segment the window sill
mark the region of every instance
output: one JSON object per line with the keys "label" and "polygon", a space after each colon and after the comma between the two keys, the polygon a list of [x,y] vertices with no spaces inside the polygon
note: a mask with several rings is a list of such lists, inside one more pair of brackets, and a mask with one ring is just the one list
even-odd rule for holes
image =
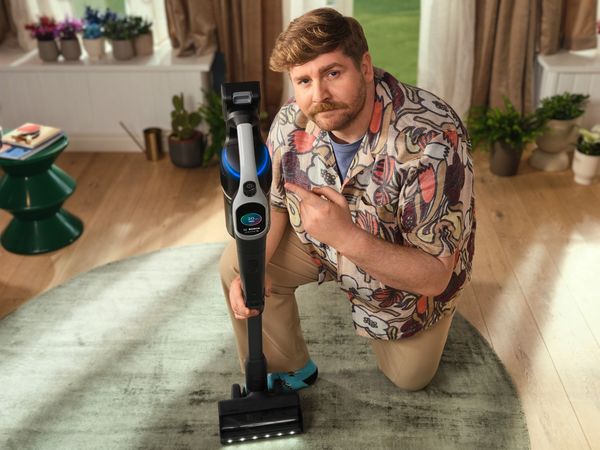
{"label": "window sill", "polygon": [[0,72],[72,72],[76,71],[91,72],[164,72],[181,71],[188,72],[192,70],[200,72],[209,72],[215,54],[189,57],[177,57],[169,42],[165,41],[161,45],[156,46],[152,55],[143,57],[138,57],[125,61],[114,60],[110,51],[99,61],[90,61],[84,51],[81,59],[77,61],[66,61],[61,58],[55,62],[44,62],[37,56],[37,49],[27,52],[13,46],[6,46],[0,47]]}

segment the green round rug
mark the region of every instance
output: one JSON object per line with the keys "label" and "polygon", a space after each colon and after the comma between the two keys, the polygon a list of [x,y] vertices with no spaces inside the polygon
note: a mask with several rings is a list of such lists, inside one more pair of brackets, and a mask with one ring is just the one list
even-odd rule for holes
{"label": "green round rug", "polygon": [[[224,245],[210,244],[168,249],[105,265],[75,278],[28,302],[19,310],[0,321],[0,449],[207,449],[219,447],[217,401],[229,398],[231,384],[243,381],[237,362],[234,341],[217,274],[217,263]],[[501,362],[477,331],[460,316],[455,318],[438,374],[425,390],[413,393],[399,391],[377,369],[367,341],[354,335],[347,301],[331,282],[318,287],[314,284],[299,288],[298,296],[306,339],[320,373],[316,384],[300,393],[307,433],[293,437],[239,444],[245,448],[376,449],[398,448],[431,449],[529,448],[528,435],[518,396]]]}

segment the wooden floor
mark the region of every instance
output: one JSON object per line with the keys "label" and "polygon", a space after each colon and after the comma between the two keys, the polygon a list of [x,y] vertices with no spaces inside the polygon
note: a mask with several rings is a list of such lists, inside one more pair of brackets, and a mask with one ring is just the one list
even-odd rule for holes
{"label": "wooden floor", "polygon": [[[522,163],[519,175],[509,178],[498,178],[489,173],[486,155],[476,154],[477,236],[473,278],[460,304],[459,310],[482,334],[496,351],[516,383],[525,411],[533,449],[600,449],[600,289],[596,281],[600,281],[600,182],[588,187],[575,185],[571,171],[552,174],[537,172]],[[187,170],[174,168],[166,158],[156,163],[147,162],[141,154],[107,153],[67,153],[59,157],[58,164],[78,181],[77,192],[66,202],[66,208],[84,220],[86,230],[78,241],[62,250],[41,256],[17,256],[0,249],[0,318],[9,313],[31,298],[77,275],[101,264],[157,249],[194,243],[223,241],[227,239],[217,168]],[[10,219],[7,213],[0,211],[0,229],[4,228]]]}

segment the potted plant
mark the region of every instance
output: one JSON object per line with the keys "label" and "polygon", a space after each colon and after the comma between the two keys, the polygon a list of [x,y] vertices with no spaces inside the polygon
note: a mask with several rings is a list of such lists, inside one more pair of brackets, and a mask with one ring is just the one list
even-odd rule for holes
{"label": "potted plant", "polygon": [[100,11],[89,6],[86,6],[83,22],[83,45],[87,53],[90,60],[97,61],[105,55],[105,40],[103,34],[103,25],[105,16],[100,13]]}
{"label": "potted plant", "polygon": [[132,16],[131,20],[133,24],[134,32],[134,42],[135,52],[137,56],[147,56],[152,54],[154,45],[153,42],[153,36],[151,28],[152,23],[139,16]]}
{"label": "potted plant", "polygon": [[129,17],[118,17],[118,16],[106,21],[104,25],[104,33],[107,38],[111,40],[113,53],[113,57],[118,60],[129,60],[135,56],[135,52],[133,43],[134,31],[133,25]]}
{"label": "potted plant", "polygon": [[189,168],[201,166],[203,162],[204,144],[204,138],[202,133],[196,129],[200,124],[202,120],[199,111],[189,112],[185,109],[183,93],[173,96],[172,101],[174,108],[171,113],[171,118],[172,130],[168,140],[170,158],[173,164],[179,167]]}
{"label": "potted plant", "polygon": [[57,34],[60,40],[60,46],[61,52],[65,60],[71,60],[69,61],[79,60],[81,53],[81,48],[77,34],[82,31],[82,24],[80,20],[66,18],[65,20],[58,23],[57,28]]}
{"label": "potted plant", "polygon": [[574,154],[572,166],[574,174],[574,180],[579,184],[587,185],[591,184],[595,176],[599,174],[600,170],[600,125],[596,125],[590,130],[583,128],[579,129],[580,135],[577,142]]}
{"label": "potted plant", "polygon": [[222,107],[221,97],[215,90],[210,91],[204,91],[205,100],[205,104],[199,108],[199,112],[202,119],[208,126],[208,142],[204,151],[204,165],[207,165],[217,158],[224,146],[226,130]]}
{"label": "potted plant", "polygon": [[44,61],[50,62],[58,60],[59,50],[55,39],[57,35],[56,24],[55,20],[48,16],[41,16],[39,21],[24,25],[26,30],[30,31],[32,37],[37,40],[38,52],[39,57]]}
{"label": "potted plant", "polygon": [[560,94],[542,99],[540,106],[535,110],[539,120],[544,126],[543,131],[536,139],[537,148],[533,152],[529,161],[532,167],[545,171],[556,171],[568,169],[569,164],[568,151],[573,150],[579,134],[578,129],[579,119],[583,114],[590,95],[567,93]]}
{"label": "potted plant", "polygon": [[534,141],[536,136],[540,133],[540,125],[536,114],[521,114],[505,96],[504,101],[504,109],[496,108],[476,107],[471,110],[467,122],[467,127],[475,149],[480,145],[485,149],[491,149],[490,170],[495,174],[501,176],[511,176],[517,173],[524,146],[528,143]]}

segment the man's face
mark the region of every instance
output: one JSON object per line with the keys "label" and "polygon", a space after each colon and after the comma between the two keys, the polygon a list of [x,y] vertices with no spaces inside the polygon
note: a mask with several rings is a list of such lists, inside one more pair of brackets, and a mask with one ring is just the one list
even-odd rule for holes
{"label": "man's face", "polygon": [[328,131],[341,131],[348,128],[365,106],[367,81],[365,77],[365,64],[370,64],[370,58],[367,53],[363,58],[360,70],[356,67],[351,58],[343,54],[341,49],[321,55],[302,65],[295,66],[290,69],[290,77],[293,83],[296,101],[303,113],[323,130]]}

